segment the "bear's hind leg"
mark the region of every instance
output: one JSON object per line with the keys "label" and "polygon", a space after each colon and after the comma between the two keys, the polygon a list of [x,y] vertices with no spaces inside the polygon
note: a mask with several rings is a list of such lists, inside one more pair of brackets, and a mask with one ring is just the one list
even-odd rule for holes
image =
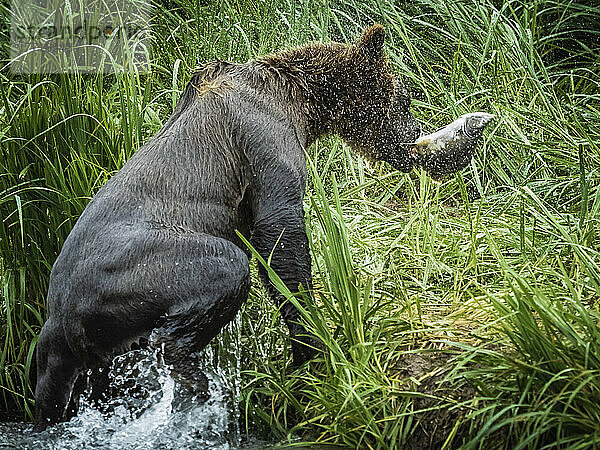
{"label": "bear's hind leg", "polygon": [[83,394],[87,386],[87,377],[84,373],[80,373],[76,377],[72,390],[66,411],[64,417],[67,421],[76,416],[79,410],[80,400],[81,395]]}
{"label": "bear's hind leg", "polygon": [[172,375],[178,381],[187,386],[201,397],[208,397],[208,379],[198,368],[193,354],[202,349],[214,338],[227,323],[234,319],[241,306],[247,298],[250,287],[249,263],[246,254],[231,242],[214,237],[215,255],[208,255],[203,258],[199,258],[194,266],[194,272],[198,274],[189,290],[190,296],[179,303],[172,305],[160,326],[153,331],[150,340],[153,346],[163,349],[165,363],[172,367]]}
{"label": "bear's hind leg", "polygon": [[110,398],[110,366],[106,365],[93,369],[89,377],[91,392],[89,396],[89,401],[97,407],[99,407],[106,403]]}
{"label": "bear's hind leg", "polygon": [[65,338],[62,327],[56,325],[49,320],[44,326],[37,342],[37,384],[35,394],[36,422],[34,428],[35,432],[42,431],[50,425],[65,419],[66,410],[71,398],[74,384],[80,368],[81,364],[72,352]]}

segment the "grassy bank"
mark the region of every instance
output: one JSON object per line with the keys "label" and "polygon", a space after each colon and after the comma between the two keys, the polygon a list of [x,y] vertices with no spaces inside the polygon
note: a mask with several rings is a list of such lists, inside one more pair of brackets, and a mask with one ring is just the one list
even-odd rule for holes
{"label": "grassy bank", "polygon": [[295,372],[287,367],[286,334],[275,310],[256,284],[242,315],[244,341],[242,415],[247,426],[281,440],[302,439],[360,447],[455,448],[593,448],[600,445],[600,330],[598,323],[600,288],[599,228],[600,211],[600,7],[585,2],[494,0],[418,0],[406,6],[391,2],[215,1],[201,7],[192,0],[172,0],[153,20],[154,41],[152,74],[15,76],[2,69],[0,116],[0,337],[0,409],[31,415],[30,369],[35,338],[45,317],[44,302],[50,268],[73,224],[93,194],[166,119],[195,66],[212,59],[245,60],[267,52],[313,40],[353,40],[365,25],[381,22],[388,31],[387,49],[393,66],[413,94],[413,113],[431,130],[466,112],[482,110],[498,116],[470,167],[439,185],[422,173],[400,174],[385,164],[366,163],[335,138],[322,140],[308,150],[312,176],[306,206],[315,265],[315,296],[309,299],[304,318],[325,347],[324,357]]}

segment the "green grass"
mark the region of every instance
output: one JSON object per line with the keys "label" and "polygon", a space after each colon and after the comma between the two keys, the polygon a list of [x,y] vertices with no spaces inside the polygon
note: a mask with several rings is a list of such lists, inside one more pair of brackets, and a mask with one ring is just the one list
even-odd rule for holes
{"label": "green grass", "polygon": [[155,17],[152,74],[15,76],[3,70],[0,76],[0,274],[0,409],[31,415],[30,369],[33,345],[45,316],[44,302],[50,268],[70,230],[89,199],[164,122],[196,65],[217,58],[241,61],[288,46],[321,39],[350,40],[372,21],[384,24],[388,32],[387,50],[394,68],[414,95],[413,112],[431,130],[465,112],[483,110],[497,115],[470,167],[439,185],[422,173],[400,174],[383,163],[366,163],[336,138],[323,139],[306,151],[311,163],[306,207],[314,266],[315,294],[308,297],[303,317],[324,348],[323,357],[296,371],[289,369],[286,333],[275,309],[256,284],[242,313],[243,369],[241,411],[248,428],[283,441],[312,441],[373,448],[395,448],[417,444],[450,448],[592,448],[600,446],[600,342],[599,335],[600,279],[599,236],[600,208],[600,8],[592,2],[492,0],[420,0],[405,6],[393,2],[217,1],[201,7],[191,0],[173,0],[174,12],[163,11]]}

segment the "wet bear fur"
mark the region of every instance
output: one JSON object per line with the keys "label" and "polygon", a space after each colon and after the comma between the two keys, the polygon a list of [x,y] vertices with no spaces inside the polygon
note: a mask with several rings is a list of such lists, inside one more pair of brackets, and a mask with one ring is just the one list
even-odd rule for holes
{"label": "wet bear fur", "polygon": [[[106,368],[114,356],[129,349],[131,343],[143,339],[160,348],[175,377],[202,395],[207,393],[207,381],[189,356],[204,347],[236,314],[248,296],[250,281],[248,252],[235,233],[239,230],[265,258],[271,256],[271,265],[292,292],[311,288],[311,263],[304,222],[303,199],[307,175],[304,151],[320,136],[339,134],[350,146],[371,159],[387,161],[394,168],[408,172],[414,165],[406,145],[419,135],[419,127],[409,111],[410,100],[390,70],[384,51],[385,30],[374,24],[355,44],[315,43],[243,63],[213,62],[206,65],[191,78],[169,120],[93,197],[70,233],[52,269],[47,300],[48,316],[37,343],[36,432],[76,414],[79,395],[91,371],[92,398],[100,399],[108,383]],[[316,351],[299,320],[299,312],[268,283],[263,269],[259,270],[289,329],[294,363],[300,364],[313,356]]]}

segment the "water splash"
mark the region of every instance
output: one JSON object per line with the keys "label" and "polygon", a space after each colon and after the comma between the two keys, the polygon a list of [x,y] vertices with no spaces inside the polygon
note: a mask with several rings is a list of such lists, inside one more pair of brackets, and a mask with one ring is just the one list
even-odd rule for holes
{"label": "water splash", "polygon": [[82,398],[79,414],[67,423],[59,424],[37,435],[31,434],[32,425],[20,424],[0,424],[0,448],[79,450],[83,448],[130,449],[134,450],[170,448],[189,449],[207,448],[223,450],[237,448],[240,444],[238,401],[240,390],[240,324],[238,318],[219,336],[214,344],[200,353],[201,369],[208,376],[210,397],[207,401],[202,402],[185,388],[174,382],[168,368],[163,365],[160,351],[136,350],[115,358],[110,373],[111,387],[117,394],[111,400],[97,407]]}

